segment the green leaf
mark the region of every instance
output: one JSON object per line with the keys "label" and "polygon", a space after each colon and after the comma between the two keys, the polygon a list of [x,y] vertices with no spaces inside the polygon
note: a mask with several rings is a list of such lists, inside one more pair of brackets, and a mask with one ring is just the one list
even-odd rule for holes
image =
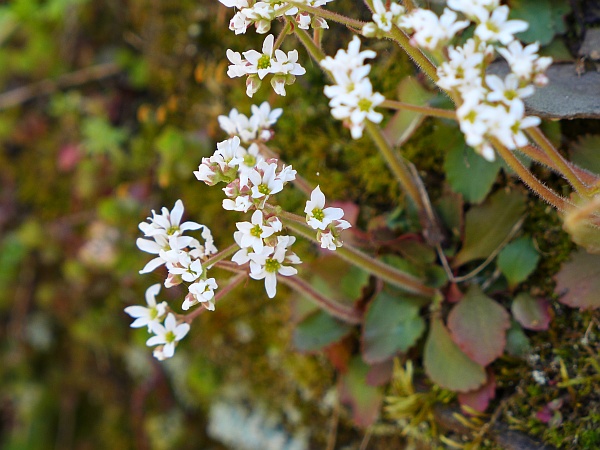
{"label": "green leaf", "polygon": [[533,1],[527,0],[511,0],[510,5],[511,11],[510,18],[523,20],[529,23],[529,29],[516,35],[518,39],[528,43],[539,41],[542,46],[550,43],[556,32],[552,12],[552,5],[550,0],[537,0]]}
{"label": "green leaf", "polygon": [[524,332],[522,328],[516,321],[512,320],[511,325],[507,333],[506,340],[507,338],[506,347],[506,352],[511,355],[517,357],[523,357],[531,351],[531,347],[529,339]]}
{"label": "green leaf", "polygon": [[487,365],[503,354],[506,341],[506,330],[510,327],[509,316],[506,310],[495,301],[485,295],[477,285],[472,285],[466,294],[452,310],[448,317],[448,327],[451,331],[453,340],[457,343],[461,350],[473,360],[483,366]]}
{"label": "green leaf", "polygon": [[555,292],[560,296],[559,301],[569,306],[584,309],[596,309],[600,307],[600,255],[593,255],[581,250],[574,255],[571,261],[564,263],[556,277],[555,275],[556,285]]}
{"label": "green leaf", "polygon": [[458,267],[467,262],[478,259],[484,259],[490,256],[502,243],[506,239],[525,211],[525,197],[521,192],[501,190],[492,195],[486,202],[479,206],[472,207],[466,214],[465,237],[463,246],[453,261],[453,266]]}
{"label": "green leaf", "polygon": [[[388,140],[395,146],[400,146],[408,140],[420,125],[424,119],[424,115],[416,112],[405,110],[398,110],[388,122],[385,128],[384,133]],[[406,77],[401,82],[398,89],[398,96],[400,101],[421,106],[426,105],[429,100],[436,95],[424,89],[420,83],[414,78]]]}
{"label": "green leaf", "polygon": [[293,341],[294,345],[299,351],[308,352],[316,352],[331,344],[340,340],[351,331],[352,326],[336,319],[323,311],[319,310],[309,316],[298,324],[293,334]]}
{"label": "green leaf", "polygon": [[363,357],[367,363],[372,364],[384,361],[392,357],[398,352],[406,352],[419,339],[425,328],[425,322],[419,314],[420,307],[410,299],[392,295],[383,290],[371,303],[366,314],[362,339]]}
{"label": "green leaf", "polygon": [[515,319],[525,328],[538,331],[548,329],[548,327],[552,317],[550,304],[547,300],[534,298],[527,293],[520,293],[513,301],[511,307],[511,311]]}
{"label": "green leaf", "polygon": [[379,388],[371,386],[367,384],[367,377],[370,367],[363,362],[359,356],[355,356],[349,363],[348,371],[342,375],[339,386],[341,401],[352,408],[352,417],[355,424],[365,428],[373,424],[378,418],[383,398],[382,392]]}
{"label": "green leaf", "polygon": [[446,192],[435,204],[436,211],[446,228],[451,231],[454,236],[459,237],[463,226],[463,200],[461,195],[451,192]]}
{"label": "green leaf", "polygon": [[539,261],[540,257],[535,248],[532,239],[524,236],[508,244],[500,253],[497,260],[497,266],[506,278],[511,288],[524,281],[535,269]]}
{"label": "green leaf", "polygon": [[447,180],[454,191],[463,195],[464,199],[469,202],[475,203],[479,203],[484,200],[490,191],[493,185],[501,166],[498,160],[493,162],[489,162],[479,155],[471,148],[462,144],[451,149],[446,155],[444,166]]}
{"label": "green leaf", "polygon": [[462,352],[453,340],[443,323],[440,319],[432,319],[429,332],[424,351],[424,364],[426,372],[432,381],[444,388],[459,392],[467,392],[477,389],[486,382],[486,374],[483,366],[479,365]]}

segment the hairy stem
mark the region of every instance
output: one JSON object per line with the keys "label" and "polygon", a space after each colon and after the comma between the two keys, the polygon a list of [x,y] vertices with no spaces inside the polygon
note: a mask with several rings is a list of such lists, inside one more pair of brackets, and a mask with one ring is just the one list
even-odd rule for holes
{"label": "hairy stem", "polygon": [[327,20],[334,22],[339,23],[351,28],[362,30],[362,28],[366,23],[359,20],[353,19],[335,12],[319,8],[316,8],[299,2],[289,1],[288,4],[292,5],[298,8],[299,10],[304,11]]}
{"label": "hairy stem", "polygon": [[[335,250],[335,254],[339,257],[375,276],[407,292],[426,297],[431,297],[435,295],[438,290],[424,285],[422,281],[412,275],[381,262],[347,244]],[[282,211],[278,215],[286,227],[298,234],[318,244],[315,231],[306,225],[304,218],[288,212]]]}
{"label": "hairy stem", "polygon": [[273,51],[274,51],[280,47],[288,33],[289,33],[291,29],[291,25],[290,22],[286,22],[284,27],[278,36],[273,46]]}
{"label": "hairy stem", "polygon": [[453,120],[457,120],[456,113],[452,110],[448,110],[426,106],[422,106],[391,100],[386,100],[379,106],[397,110],[405,110],[417,112],[426,115],[434,117],[449,119]]}
{"label": "hairy stem", "polygon": [[[333,316],[344,322],[352,324],[358,324],[362,322],[362,312],[352,306],[343,304],[326,297],[314,289],[309,283],[298,277],[277,276],[277,280],[294,290],[303,294],[320,308],[326,311]],[[241,275],[247,277],[248,273],[246,268],[230,261],[222,261],[218,263],[218,267]]]}
{"label": "hairy stem", "polygon": [[567,200],[557,194],[546,186],[533,175],[518,159],[517,157],[496,138],[490,138],[490,141],[500,155],[530,189],[548,203],[560,211],[565,211],[569,203]]}
{"label": "hairy stem", "polygon": [[419,191],[417,186],[408,167],[401,156],[396,154],[389,144],[378,126],[369,121],[366,121],[365,129],[378,148],[381,154],[400,185],[409,196],[413,202],[421,212],[423,210],[423,206]]}
{"label": "hairy stem", "polygon": [[411,46],[409,37],[399,28],[394,24],[391,31],[391,37],[407,54],[424,73],[433,81],[437,83],[439,78],[437,74],[437,68],[433,62],[418,48]]}
{"label": "hairy stem", "polygon": [[557,171],[566,179],[578,193],[585,194],[589,192],[589,188],[584,184],[577,174],[564,158],[541,131],[538,127],[533,127],[525,130],[529,136],[537,145],[541,147],[545,154],[549,157]]}
{"label": "hairy stem", "polygon": [[[228,294],[243,281],[247,278],[247,273],[239,273],[228,280],[228,284],[218,290],[214,297],[213,302],[216,303]],[[190,313],[183,316],[183,320],[188,323],[190,323],[207,309],[203,307],[200,307]]]}

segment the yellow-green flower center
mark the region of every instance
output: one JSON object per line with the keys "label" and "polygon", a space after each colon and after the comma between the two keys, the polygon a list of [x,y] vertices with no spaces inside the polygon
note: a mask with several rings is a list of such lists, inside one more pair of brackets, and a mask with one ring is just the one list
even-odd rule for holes
{"label": "yellow-green flower center", "polygon": [[172,225],[174,226],[171,226],[166,230],[168,235],[172,235],[179,231],[179,226],[178,226]]}
{"label": "yellow-green flower center", "polygon": [[263,231],[260,225],[258,224],[257,224],[250,230],[250,234],[255,237],[261,237]]}
{"label": "yellow-green flower center", "polygon": [[267,258],[265,262],[265,270],[268,272],[272,273],[276,273],[281,266],[281,264],[276,260],[271,258]]}
{"label": "yellow-green flower center", "polygon": [[312,210],[312,214],[313,216],[316,220],[321,221],[324,219],[325,215],[322,209],[318,208],[315,208]]}
{"label": "yellow-green flower center", "polygon": [[174,342],[176,341],[176,337],[174,333],[172,331],[168,331],[164,336],[165,340],[167,343]]}
{"label": "yellow-green flower center", "polygon": [[271,67],[271,59],[269,55],[263,54],[259,59],[257,63],[257,68],[260,69],[266,69],[270,67]]}
{"label": "yellow-green flower center", "polygon": [[365,111],[365,112],[370,110],[372,106],[372,102],[368,99],[364,99],[364,98],[360,100],[359,99],[358,106],[361,111]]}
{"label": "yellow-green flower center", "polygon": [[270,192],[268,185],[264,184],[260,184],[258,187],[258,192],[264,195],[268,195]]}

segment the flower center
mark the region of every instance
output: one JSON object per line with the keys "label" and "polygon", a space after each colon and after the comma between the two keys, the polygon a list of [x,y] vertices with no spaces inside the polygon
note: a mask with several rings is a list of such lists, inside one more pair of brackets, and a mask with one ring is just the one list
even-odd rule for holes
{"label": "flower center", "polygon": [[260,225],[258,224],[256,224],[252,229],[251,227],[250,233],[252,236],[260,238],[261,236],[263,231]]}
{"label": "flower center", "polygon": [[365,112],[370,110],[372,106],[372,102],[368,99],[362,98],[364,99],[359,100],[357,105],[361,111],[365,111]]}
{"label": "flower center", "polygon": [[254,167],[256,164],[256,157],[252,155],[248,154],[244,156],[244,165],[248,166],[249,167]]}
{"label": "flower center", "polygon": [[268,272],[273,273],[277,272],[281,265],[276,259],[268,258],[267,258],[265,262],[265,270]]}
{"label": "flower center", "polygon": [[257,63],[257,68],[260,69],[266,69],[270,67],[271,67],[271,59],[269,55],[265,54],[263,54],[259,59]]}
{"label": "flower center", "polygon": [[317,220],[320,221],[321,221],[324,219],[325,215],[322,209],[318,208],[314,208],[312,212],[313,217]]}
{"label": "flower center", "polygon": [[258,186],[258,192],[264,195],[266,195],[270,194],[270,191],[269,186],[263,183]]}
{"label": "flower center", "polygon": [[159,314],[157,309],[158,308],[154,307],[150,309],[149,316],[151,320],[153,320],[157,318]]}
{"label": "flower center", "polygon": [[174,342],[176,341],[176,337],[173,331],[168,331],[165,335],[164,337],[166,342],[169,343]]}
{"label": "flower center", "polygon": [[172,235],[179,231],[179,226],[173,225],[166,230],[168,235]]}

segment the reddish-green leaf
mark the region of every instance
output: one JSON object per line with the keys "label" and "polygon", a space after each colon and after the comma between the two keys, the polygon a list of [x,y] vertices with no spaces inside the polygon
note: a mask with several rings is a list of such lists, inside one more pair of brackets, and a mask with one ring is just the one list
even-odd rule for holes
{"label": "reddish-green leaf", "polygon": [[367,427],[373,424],[378,418],[383,397],[383,393],[379,388],[371,386],[367,383],[367,376],[371,367],[366,365],[359,356],[355,356],[350,362],[347,372],[341,376],[339,387],[341,401],[351,407],[352,411],[352,417],[355,424],[361,427]]}
{"label": "reddish-green leaf", "polygon": [[397,295],[393,295],[383,290],[371,303],[366,314],[362,342],[364,360],[371,364],[384,361],[392,357],[398,352],[405,352],[414,344],[424,331],[425,324],[419,313],[420,306],[410,299]]}
{"label": "reddish-green leaf", "polygon": [[526,293],[520,293],[514,300],[511,307],[511,311],[515,319],[525,328],[538,331],[548,329],[548,327],[552,317],[550,304],[547,300],[534,298]]}
{"label": "reddish-green leaf", "polygon": [[478,259],[484,259],[491,255],[504,241],[525,211],[525,197],[521,192],[515,191],[509,192],[502,190],[492,195],[486,202],[481,205],[472,207],[466,214],[465,237],[463,246],[453,261],[453,266],[457,267],[467,262]]}
{"label": "reddish-green leaf", "polygon": [[343,338],[352,328],[351,326],[334,318],[323,311],[319,310],[309,316],[301,322],[298,325],[294,331],[293,338],[293,342],[298,351],[311,352],[317,351]]}
{"label": "reddish-green leaf", "polygon": [[452,334],[453,339],[458,345],[470,358],[483,366],[487,365],[497,358],[502,355],[506,342],[506,331],[510,325],[509,316],[506,310],[496,302],[485,295],[477,285],[473,285],[462,300],[453,308],[448,317],[448,327]]}
{"label": "reddish-green leaf", "polygon": [[432,319],[429,332],[424,351],[424,364],[426,372],[433,382],[445,388],[459,392],[467,392],[478,388],[486,382],[486,375],[484,367],[471,360],[457,345],[452,339],[446,328],[440,319]]}
{"label": "reddish-green leaf", "polygon": [[480,412],[485,412],[489,404],[490,400],[494,399],[496,388],[495,378],[491,370],[488,374],[488,379],[486,383],[478,389],[464,393],[458,393],[459,404],[468,406],[473,409]]}
{"label": "reddish-green leaf", "polygon": [[569,306],[584,309],[595,309],[600,307],[600,256],[589,254],[582,250],[575,254],[572,260],[564,264],[559,272],[555,277],[557,283],[555,292],[562,297],[558,301]]}

